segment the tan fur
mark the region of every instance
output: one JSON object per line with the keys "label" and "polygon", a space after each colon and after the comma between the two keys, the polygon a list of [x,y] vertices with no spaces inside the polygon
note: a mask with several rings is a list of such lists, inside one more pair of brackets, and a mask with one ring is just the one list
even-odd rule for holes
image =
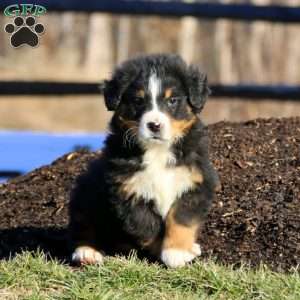
{"label": "tan fur", "polygon": [[199,225],[197,223],[193,223],[188,226],[182,225],[177,223],[174,217],[174,209],[171,209],[168,214],[166,221],[166,230],[164,239],[163,244],[163,249],[170,249],[170,248],[174,249],[192,251],[193,244],[195,243],[198,229]]}
{"label": "tan fur", "polygon": [[203,174],[202,176],[201,172],[196,169],[192,167],[190,171],[191,180],[195,183],[199,184],[203,183]]}
{"label": "tan fur", "polygon": [[172,96],[172,92],[173,92],[171,88],[167,88],[164,93],[164,98],[167,99],[171,97]]}
{"label": "tan fur", "polygon": [[136,121],[131,120],[127,120],[120,116],[119,115],[119,119],[123,126],[127,128],[131,128],[136,129],[137,132],[138,129],[138,122]]}
{"label": "tan fur", "polygon": [[176,137],[180,137],[184,135],[192,126],[196,121],[196,117],[191,118],[193,119],[187,120],[177,120],[170,117],[171,124],[173,136],[176,138]]}
{"label": "tan fur", "polygon": [[139,97],[144,98],[145,96],[145,91],[142,89],[141,89],[137,91],[136,96]]}

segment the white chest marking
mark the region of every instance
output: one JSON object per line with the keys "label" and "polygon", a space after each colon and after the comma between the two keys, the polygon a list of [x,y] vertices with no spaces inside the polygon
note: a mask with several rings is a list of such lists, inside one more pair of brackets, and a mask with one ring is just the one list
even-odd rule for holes
{"label": "white chest marking", "polygon": [[126,186],[129,187],[129,191],[138,197],[142,197],[146,200],[155,200],[156,207],[162,217],[165,218],[174,201],[184,193],[192,189],[195,183],[192,179],[190,170],[186,167],[181,166],[179,167],[167,167],[167,164],[175,164],[175,158],[171,152],[164,146],[160,145],[155,145],[146,151],[143,158],[143,162],[145,169],[136,173],[133,177],[129,178],[126,182]]}

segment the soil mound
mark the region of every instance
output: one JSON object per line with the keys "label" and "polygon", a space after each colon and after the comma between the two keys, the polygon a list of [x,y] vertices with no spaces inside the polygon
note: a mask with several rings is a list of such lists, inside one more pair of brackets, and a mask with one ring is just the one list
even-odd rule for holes
{"label": "soil mound", "polygon": [[[287,270],[300,264],[300,118],[256,120],[241,123],[230,123],[222,122],[209,126],[211,158],[220,175],[222,187],[218,194],[208,218],[200,240],[205,256],[212,255],[225,264],[246,262],[254,266],[264,262],[273,268]],[[67,206],[69,193],[75,179],[100,152],[74,152],[61,157],[50,165],[38,169],[23,176],[17,177],[6,184],[0,185],[0,258],[6,258],[24,249],[35,250],[39,248],[54,256],[61,258],[68,258],[67,235],[66,227],[68,222]]]}

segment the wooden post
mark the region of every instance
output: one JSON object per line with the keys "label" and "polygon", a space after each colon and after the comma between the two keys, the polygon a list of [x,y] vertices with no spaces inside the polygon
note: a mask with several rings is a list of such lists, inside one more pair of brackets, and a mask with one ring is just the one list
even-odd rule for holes
{"label": "wooden post", "polygon": [[[196,37],[198,25],[198,22],[197,18],[191,17],[183,17],[181,21],[181,28],[179,38],[178,51],[183,58],[183,59],[189,63],[193,62],[194,58],[194,54],[196,46]],[[185,2],[187,2],[192,3],[196,1],[192,0],[185,0]]]}
{"label": "wooden post", "polygon": [[85,65],[87,71],[87,75],[89,79],[99,80],[100,78],[107,77],[111,71],[113,66],[113,43],[112,38],[110,16],[105,14],[92,13],[90,17],[89,24],[89,30],[87,42],[86,56]]}
{"label": "wooden post", "polygon": [[[218,20],[216,25],[215,38],[215,42],[217,57],[215,58],[218,62],[219,70],[219,79],[222,84],[230,83],[231,84],[235,83],[238,79],[237,77],[236,70],[234,67],[233,55],[232,42],[232,23],[227,20]],[[232,2],[229,0],[224,0],[223,3]]]}
{"label": "wooden post", "polygon": [[130,48],[131,28],[131,21],[129,17],[127,16],[121,16],[119,22],[118,30],[117,51],[117,63],[120,63],[127,59],[128,59],[129,55]]}

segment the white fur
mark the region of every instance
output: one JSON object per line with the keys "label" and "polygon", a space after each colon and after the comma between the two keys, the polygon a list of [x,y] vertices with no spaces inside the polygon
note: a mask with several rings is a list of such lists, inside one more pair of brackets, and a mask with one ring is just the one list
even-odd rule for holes
{"label": "white fur", "polygon": [[176,267],[181,267],[185,265],[187,263],[193,260],[193,259],[201,254],[200,246],[199,245],[195,243],[193,246],[192,251],[189,251],[172,248],[164,249],[161,254],[161,260],[169,267],[175,268]]}
{"label": "white fur", "polygon": [[147,200],[154,200],[158,211],[163,218],[165,218],[174,201],[184,193],[190,190],[194,187],[194,183],[191,179],[189,170],[185,167],[175,167],[176,159],[167,146],[163,144],[153,144],[145,153],[143,159],[143,163],[145,167],[142,171],[137,172],[134,176],[130,178],[127,182],[137,197],[142,197]]}
{"label": "white fur", "polygon": [[72,261],[76,263],[85,264],[101,264],[103,261],[103,255],[99,252],[94,249],[94,248],[86,246],[81,246],[76,248],[72,255]]}
{"label": "white fur", "polygon": [[161,80],[158,78],[156,73],[154,72],[153,71],[149,78],[148,87],[149,90],[151,94],[153,111],[154,110],[158,110],[157,102],[157,98],[159,95],[161,91]]}
{"label": "white fur", "polygon": [[200,256],[201,254],[201,248],[199,244],[198,243],[194,243],[192,247],[192,252],[196,254],[196,256]]}
{"label": "white fur", "polygon": [[[157,110],[152,110],[150,111],[145,113],[142,118],[140,122],[139,131],[139,139],[144,146],[146,147],[150,144],[161,144],[163,143],[169,145],[171,140],[171,124],[169,119],[166,114],[163,113]],[[153,134],[149,129],[147,125],[150,122],[161,123],[160,138],[162,139],[150,139],[153,138]]]}

